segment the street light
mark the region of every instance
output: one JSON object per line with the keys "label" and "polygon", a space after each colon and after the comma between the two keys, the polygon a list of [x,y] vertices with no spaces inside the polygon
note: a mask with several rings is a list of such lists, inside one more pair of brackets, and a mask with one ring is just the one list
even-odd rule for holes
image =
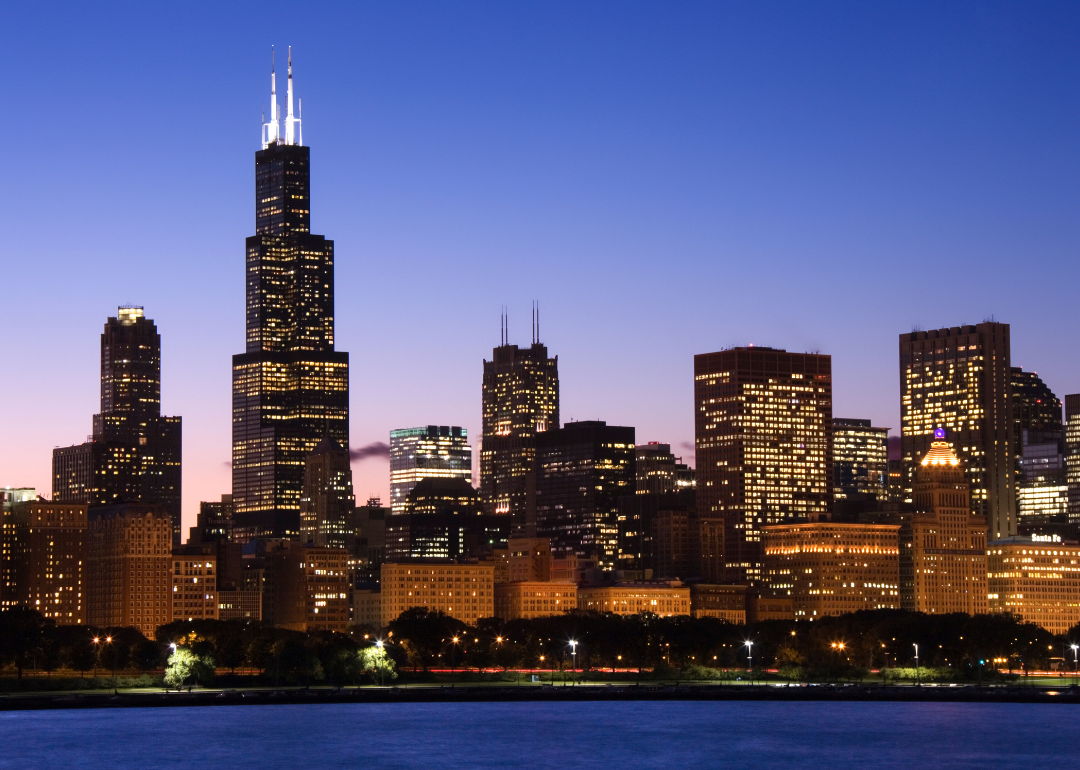
{"label": "street light", "polygon": [[752,684],[752,648],[753,642],[749,640],[745,641],[745,645],[748,651],[748,672],[751,684]]}
{"label": "street light", "polygon": [[99,637],[94,636],[92,640],[95,650],[94,672],[93,675],[96,680],[96,673],[98,661],[99,645],[100,641]]}
{"label": "street light", "polygon": [[578,643],[574,640],[570,640],[569,644],[570,644],[572,651],[572,670],[576,677],[576,646]]}
{"label": "street light", "polygon": [[456,636],[452,638],[452,642],[454,646],[451,651],[451,669],[452,677],[454,674],[455,663],[456,653],[456,647],[459,641],[459,637]]}
{"label": "street light", "polygon": [[1074,686],[1077,681],[1078,657],[1078,649],[1080,649],[1080,645],[1074,644],[1069,645],[1074,653]]}
{"label": "street light", "polygon": [[921,686],[921,680],[919,670],[919,663],[918,644],[913,642],[915,653],[915,657],[917,677],[917,686]]}
{"label": "street light", "polygon": [[113,662],[112,673],[114,688],[114,694],[117,694],[117,683],[116,679],[117,659],[117,646],[113,643],[113,639],[111,636],[107,636],[105,640],[107,644],[112,645],[113,653]]}

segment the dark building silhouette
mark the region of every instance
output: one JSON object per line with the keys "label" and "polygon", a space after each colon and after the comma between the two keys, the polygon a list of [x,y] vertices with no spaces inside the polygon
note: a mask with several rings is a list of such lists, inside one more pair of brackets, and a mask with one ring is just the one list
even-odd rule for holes
{"label": "dark building silhouette", "polygon": [[616,569],[618,558],[618,530],[619,498],[634,494],[636,486],[635,461],[635,431],[633,427],[611,426],[602,421],[569,422],[562,428],[545,431],[536,435],[535,485],[536,535],[550,539],[552,552],[569,553],[594,559],[600,569],[608,571]]}
{"label": "dark building silhouette", "polygon": [[695,414],[697,497],[699,516],[724,519],[725,582],[756,582],[762,577],[763,557],[761,527],[799,520],[829,520],[833,510],[831,357],[827,355],[790,353],[772,348],[746,347],[695,356]]}
{"label": "dark building silhouette", "polygon": [[987,518],[991,540],[1016,534],[1016,445],[1010,357],[1010,325],[988,321],[980,324],[900,334],[899,343],[901,399],[901,446],[905,496],[910,502],[916,470],[935,440],[935,429],[944,427],[947,440],[952,443],[970,482],[971,513]]}
{"label": "dark building silhouette", "polygon": [[1065,451],[1066,481],[1068,489],[1068,520],[1074,524],[1080,523],[1080,394],[1070,394],[1065,396]]}
{"label": "dark building silhouette", "polygon": [[354,512],[355,508],[349,452],[327,435],[306,459],[303,493],[301,500],[301,541],[319,547],[348,549],[351,553],[355,544]]}
{"label": "dark building silhouette", "polygon": [[201,501],[196,526],[189,529],[189,537],[186,547],[193,554],[211,554],[216,558],[218,588],[227,591],[236,591],[242,581],[243,564],[242,559],[242,543],[246,541],[236,536],[233,519],[234,509],[231,495],[222,495],[220,501]]}
{"label": "dark building silhouette", "polygon": [[292,83],[290,63],[288,110],[282,137],[276,95],[272,87],[271,121],[264,126],[263,148],[256,153],[256,234],[246,240],[246,352],[233,357],[233,491],[236,525],[264,537],[298,537],[305,460],[327,434],[344,447],[348,447],[348,354],[334,349],[334,242],[310,233],[309,150],[300,140],[298,120],[292,114]]}
{"label": "dark building silhouette", "polygon": [[640,579],[702,579],[717,583],[723,578],[723,519],[699,517],[693,489],[662,494],[646,493],[623,497],[619,501],[618,532],[619,542],[618,569],[627,572],[641,572]]}
{"label": "dark building silhouette", "polygon": [[386,563],[393,563],[407,559],[452,560],[480,559],[489,556],[494,549],[505,549],[509,533],[509,519],[503,515],[485,514],[478,493],[464,479],[429,477],[418,482],[406,499],[404,513],[391,515],[385,520]]}
{"label": "dark building silhouette", "polygon": [[101,338],[101,412],[93,416],[93,433],[85,444],[53,450],[53,499],[59,502],[76,502],[95,506],[126,502],[154,503],[160,505],[173,521],[173,544],[180,543],[182,425],[180,417],[167,417],[160,414],[160,337],[153,321],[145,317],[140,306],[121,306],[116,316],[108,319]]}
{"label": "dark building silhouette", "polygon": [[664,494],[692,489],[696,486],[694,470],[682,462],[680,457],[673,456],[669,444],[651,442],[635,447],[636,461],[636,494]]}
{"label": "dark building silhouette", "polygon": [[353,553],[357,560],[354,571],[356,585],[378,583],[381,576],[381,565],[385,562],[386,548],[386,523],[391,514],[391,507],[382,507],[380,498],[372,497],[362,506],[357,506],[354,510],[354,549]]}
{"label": "dark building silhouette", "polygon": [[505,317],[503,323],[501,345],[493,350],[493,360],[484,362],[482,394],[482,440],[480,462],[481,498],[487,513],[510,516],[513,534],[528,537],[536,535],[535,511],[530,507],[530,486],[534,467],[536,435],[559,427],[559,396],[558,357],[549,358],[547,348],[539,342],[538,318],[534,310],[533,343],[528,349],[508,344]]}

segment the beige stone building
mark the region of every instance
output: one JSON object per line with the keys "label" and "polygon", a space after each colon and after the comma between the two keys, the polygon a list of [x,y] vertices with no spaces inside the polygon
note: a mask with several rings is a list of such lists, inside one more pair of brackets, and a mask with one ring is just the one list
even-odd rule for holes
{"label": "beige stone building", "polygon": [[627,615],[647,612],[662,616],[691,615],[690,588],[685,586],[678,580],[652,583],[628,583],[609,585],[578,587],[578,609]]}
{"label": "beige stone building", "polygon": [[538,618],[558,615],[577,608],[577,584],[569,582],[530,581],[520,581],[494,585],[494,608],[495,616],[505,620]]}
{"label": "beige stone building", "polygon": [[1024,537],[1011,537],[991,542],[988,547],[988,603],[990,612],[1008,612],[1019,617],[1024,621],[1034,623],[1055,634],[1065,634],[1080,621],[1080,545],[1056,542],[1050,537],[1040,540]]}
{"label": "beige stone building", "polygon": [[172,559],[172,621],[219,619],[216,560],[212,554],[173,554]]}
{"label": "beige stone building", "polygon": [[870,609],[899,607],[899,525],[889,525],[818,521],[810,523],[773,525],[763,528],[764,554],[764,583],[769,590],[791,597],[795,618],[809,620]]}
{"label": "beige stone building", "polygon": [[962,466],[951,446],[944,439],[944,431],[938,430],[938,437],[921,462],[914,477],[913,500],[918,512],[903,515],[900,536],[900,605],[902,609],[935,614],[961,612],[974,615],[987,612],[987,522],[984,516],[971,513],[969,484]]}
{"label": "beige stone building", "polygon": [[386,626],[408,608],[419,607],[441,611],[468,624],[475,624],[479,618],[494,617],[494,566],[489,564],[405,562],[383,564],[381,570],[381,625]]}
{"label": "beige stone building", "polygon": [[691,608],[691,615],[696,618],[707,617],[719,618],[734,624],[746,624],[746,615],[748,586],[740,585],[701,584],[692,585],[690,590]]}

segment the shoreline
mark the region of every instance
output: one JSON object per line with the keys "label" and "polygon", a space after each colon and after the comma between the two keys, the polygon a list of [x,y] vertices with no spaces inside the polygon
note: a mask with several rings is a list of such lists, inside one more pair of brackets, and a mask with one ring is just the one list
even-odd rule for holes
{"label": "shoreline", "polygon": [[627,701],[801,701],[967,703],[1041,703],[1080,704],[1080,688],[1070,685],[1057,689],[1045,687],[961,685],[957,686],[805,685],[780,686],[696,684],[681,683],[640,685],[594,684],[526,686],[504,685],[417,685],[398,687],[320,688],[269,688],[236,690],[199,689],[188,692],[143,691],[9,694],[0,698],[0,711],[106,708],[153,708],[319,704],[445,703]]}

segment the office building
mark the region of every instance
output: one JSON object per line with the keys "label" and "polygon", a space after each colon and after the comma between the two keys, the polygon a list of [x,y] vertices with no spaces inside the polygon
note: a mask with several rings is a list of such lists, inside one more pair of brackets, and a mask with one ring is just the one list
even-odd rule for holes
{"label": "office building", "polygon": [[494,616],[505,620],[530,619],[560,615],[577,608],[577,584],[569,582],[532,581],[517,581],[494,584]]}
{"label": "office building", "polygon": [[507,547],[507,582],[549,582],[551,578],[551,550],[550,541],[546,538],[510,538]]}
{"label": "office building", "polygon": [[233,540],[233,528],[234,524],[233,515],[235,511],[231,495],[222,494],[220,501],[201,501],[196,526],[189,529],[189,540],[198,543],[207,543],[222,540],[228,541]]}
{"label": "office building", "polygon": [[812,620],[864,610],[898,608],[900,604],[899,589],[899,525],[826,522],[766,526],[763,530],[765,558],[764,585],[775,593],[791,597],[795,618]]}
{"label": "office building", "polygon": [[1080,524],[1080,394],[1071,394],[1065,396],[1065,408],[1064,443],[1066,474],[1066,483],[1068,490],[1068,519],[1071,523]]}
{"label": "office building", "polygon": [[171,517],[162,507],[154,504],[121,504],[92,509],[88,524],[87,566],[85,571],[87,591],[87,624],[99,627],[135,627],[149,638],[153,638],[157,627],[173,621],[172,590],[172,556],[173,524]]}
{"label": "office building", "polygon": [[381,564],[385,561],[386,547],[386,522],[391,513],[391,508],[381,506],[380,497],[369,498],[365,505],[356,507],[354,511],[354,545],[353,554],[356,560],[354,575],[357,584],[366,583],[378,583],[381,575]]}
{"label": "office building", "polygon": [[462,479],[472,485],[472,452],[467,440],[467,429],[455,426],[430,426],[390,431],[391,508],[395,514],[404,512],[406,498],[418,482],[426,478]]}
{"label": "office building", "polygon": [[355,499],[353,494],[352,477],[349,452],[329,436],[326,436],[306,459],[305,464],[303,493],[301,499],[301,541],[324,548],[344,548],[351,552],[355,544]]}
{"label": "office building", "polygon": [[549,430],[536,435],[535,488],[536,536],[550,538],[552,550],[573,552],[580,556],[593,558],[602,570],[615,570],[618,552],[619,497],[635,494],[635,431],[633,427],[610,426],[601,421],[567,423],[563,428]]}
{"label": "office building", "polygon": [[762,569],[761,527],[796,520],[827,520],[832,516],[833,504],[831,357],[827,355],[790,353],[770,348],[747,347],[694,356],[697,496],[698,513],[703,517],[724,519],[725,574],[723,583],[759,582]]}
{"label": "office building", "polygon": [[671,453],[670,445],[656,442],[635,446],[636,468],[636,494],[649,494],[660,495],[686,490],[692,490],[695,486],[695,475],[693,469]]}
{"label": "office building", "polygon": [[899,341],[901,396],[901,445],[905,495],[910,501],[916,473],[935,440],[935,430],[943,428],[967,474],[971,492],[971,513],[986,518],[992,539],[1016,534],[1015,447],[1009,324],[986,322],[979,324],[900,334]]}
{"label": "office building", "polygon": [[691,616],[697,618],[708,617],[717,618],[733,624],[746,624],[747,585],[723,585],[699,583],[690,586],[690,596]]}
{"label": "office building", "polygon": [[403,513],[390,515],[385,524],[386,561],[401,561],[409,559],[425,559],[441,561],[486,558],[495,549],[506,547],[510,522],[506,516],[485,514],[477,492],[465,479],[427,478],[417,483],[406,500]]}
{"label": "office building", "polygon": [[8,494],[13,504],[4,506],[2,530],[3,544],[2,582],[0,596],[4,608],[23,606],[36,610],[59,625],[81,625],[87,622],[85,574],[87,557],[87,506],[83,504],[50,502],[42,499],[25,499],[24,495]]}
{"label": "office building", "polygon": [[172,558],[172,621],[214,620],[219,619],[219,612],[216,561],[212,548],[197,548],[189,552],[173,553]]}
{"label": "office building", "polygon": [[507,320],[503,318],[501,345],[493,350],[493,359],[483,363],[482,408],[482,437],[480,467],[482,502],[487,513],[510,516],[514,536],[537,536],[535,512],[530,503],[529,494],[535,463],[535,439],[541,433],[559,427],[559,394],[558,357],[549,358],[546,346],[539,342],[538,315],[534,308],[532,345],[526,349],[508,343]]}
{"label": "office building", "polygon": [[480,618],[494,617],[494,567],[490,564],[424,563],[388,563],[382,564],[381,585],[381,626],[386,626],[407,609],[417,607],[440,611],[467,624],[474,625]]}
{"label": "office building", "polygon": [[242,590],[218,590],[218,620],[245,620],[260,621],[262,617],[262,595],[260,591]]}
{"label": "office building", "polygon": [[1060,428],[1043,430],[1032,428],[1021,428],[1021,446],[1019,458],[1019,474],[1017,486],[1017,509],[1018,523],[1022,525],[1036,523],[1068,523],[1068,491],[1064,431]]}
{"label": "office building", "polygon": [[142,306],[120,306],[116,317],[108,318],[101,336],[101,412],[93,416],[93,432],[85,444],[53,449],[53,499],[58,502],[80,503],[93,506],[130,502],[154,503],[161,506],[173,518],[173,544],[180,543],[182,422],[180,417],[162,417],[160,406],[160,336],[153,321],[145,317]]}
{"label": "office building", "polygon": [[608,612],[620,615],[635,615],[641,613],[649,613],[660,616],[689,616],[691,611],[690,588],[677,581],[668,581],[582,586],[578,588],[578,609],[585,611]]}
{"label": "office building", "polygon": [[1011,388],[1012,392],[1014,456],[1020,458],[1022,451],[1022,439],[1024,430],[1042,434],[1063,432],[1062,403],[1035,372],[1026,372],[1020,367],[1011,367],[1010,373]]}
{"label": "office building", "polygon": [[262,149],[256,152],[256,234],[246,240],[246,351],[233,357],[233,413],[232,490],[237,527],[261,537],[299,537],[301,504],[306,459],[327,434],[343,447],[349,447],[349,406],[348,353],[335,350],[334,279],[334,242],[310,232],[310,153],[300,138],[299,121],[292,113],[292,79],[290,62],[288,85],[288,111],[282,127],[273,73],[270,120],[263,128]]}
{"label": "office building", "polygon": [[986,520],[983,516],[971,512],[968,477],[957,454],[945,439],[945,430],[939,429],[935,440],[921,461],[913,482],[914,512],[903,513],[900,535],[900,609],[936,614],[960,612],[974,615],[987,612]]}
{"label": "office building", "polygon": [[[343,549],[320,547],[287,540],[280,540],[268,545],[265,555],[264,598],[264,617],[276,627],[305,632],[320,631],[345,631],[349,622],[349,593],[351,589],[348,571],[349,553]],[[268,602],[273,606],[266,608]]]}
{"label": "office building", "polygon": [[870,420],[842,418],[834,418],[832,422],[833,428],[833,463],[834,477],[833,492],[836,499],[848,500],[863,497],[871,497],[876,500],[883,499],[888,481],[888,428],[873,427]]}
{"label": "office building", "polygon": [[1068,544],[1053,536],[1014,537],[988,543],[988,578],[989,612],[1008,612],[1024,622],[1034,623],[1055,634],[1065,635],[1080,622],[1080,546],[1074,543]]}

